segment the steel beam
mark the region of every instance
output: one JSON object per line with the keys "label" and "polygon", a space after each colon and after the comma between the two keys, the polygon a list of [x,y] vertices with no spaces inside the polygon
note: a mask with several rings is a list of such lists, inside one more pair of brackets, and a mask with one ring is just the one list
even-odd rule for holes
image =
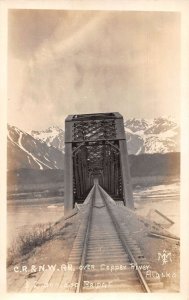
{"label": "steel beam", "polygon": [[128,154],[127,149],[125,132],[124,127],[123,118],[121,118],[116,120],[116,128],[117,136],[119,137],[120,161],[122,178],[123,192],[124,204],[131,209],[134,209],[133,195],[132,188],[130,172]]}
{"label": "steel beam", "polygon": [[70,213],[74,206],[73,193],[73,169],[72,150],[72,144],[70,143],[65,143],[65,163],[64,182],[64,212],[65,216]]}
{"label": "steel beam", "polygon": [[124,204],[131,209],[134,209],[133,195],[131,181],[130,174],[128,157],[127,152],[126,142],[125,140],[121,140],[119,141],[120,153],[120,160],[122,177],[123,191]]}
{"label": "steel beam", "polygon": [[93,183],[94,177],[101,173],[101,175],[99,179],[104,188],[111,194],[117,198],[123,199],[125,205],[133,210],[134,207],[128,157],[125,133],[124,128],[123,117],[118,113],[102,113],[98,114],[76,115],[71,115],[66,118],[65,125],[65,192],[64,199],[65,215],[69,214],[72,209],[74,208],[75,202],[82,202],[85,197],[86,193],[90,188]]}
{"label": "steel beam", "polygon": [[64,177],[64,214],[65,216],[68,215],[73,208],[74,207],[73,190],[73,167],[72,148],[72,142],[71,144],[72,138],[72,124],[70,121],[71,117],[69,116],[68,116],[65,122],[65,159],[64,166],[65,164]]}

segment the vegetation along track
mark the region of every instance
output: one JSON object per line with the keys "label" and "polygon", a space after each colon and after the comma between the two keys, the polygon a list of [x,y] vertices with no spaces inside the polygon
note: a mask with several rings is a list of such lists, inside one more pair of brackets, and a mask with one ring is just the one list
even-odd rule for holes
{"label": "vegetation along track", "polygon": [[[72,265],[75,271],[64,277],[62,284],[68,292],[145,292],[149,293],[163,288],[162,284],[159,279],[152,278],[146,279],[145,275],[147,270],[145,266],[149,266],[149,264],[142,254],[141,249],[137,246],[136,242],[132,237],[130,232],[124,228],[119,220],[119,212],[116,208],[114,200],[96,183],[84,203],[85,209],[84,217],[80,226],[70,254],[68,263]],[[143,272],[138,266],[144,266]]]}

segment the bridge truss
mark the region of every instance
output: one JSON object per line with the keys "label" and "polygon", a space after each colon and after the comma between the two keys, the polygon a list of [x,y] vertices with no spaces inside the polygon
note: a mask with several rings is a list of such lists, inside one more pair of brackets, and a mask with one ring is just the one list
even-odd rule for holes
{"label": "bridge truss", "polygon": [[82,204],[93,185],[96,179],[102,187],[111,195],[114,200],[122,200],[127,207],[134,209],[128,157],[124,127],[123,118],[119,113],[99,113],[97,114],[70,115],[66,118],[65,125],[65,173],[64,177],[65,187],[65,198],[64,200],[65,214],[69,213],[70,210],[74,208],[76,202]]}

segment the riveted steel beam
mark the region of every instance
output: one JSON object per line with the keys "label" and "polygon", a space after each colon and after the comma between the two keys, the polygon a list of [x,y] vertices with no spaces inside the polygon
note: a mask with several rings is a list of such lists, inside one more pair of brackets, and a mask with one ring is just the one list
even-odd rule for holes
{"label": "riveted steel beam", "polygon": [[125,205],[132,209],[134,208],[130,175],[127,149],[123,118],[119,113],[101,113],[97,114],[69,115],[65,121],[65,205],[65,214],[73,208],[76,202],[83,202],[93,183],[93,180],[98,180],[107,192],[117,199],[122,199]]}

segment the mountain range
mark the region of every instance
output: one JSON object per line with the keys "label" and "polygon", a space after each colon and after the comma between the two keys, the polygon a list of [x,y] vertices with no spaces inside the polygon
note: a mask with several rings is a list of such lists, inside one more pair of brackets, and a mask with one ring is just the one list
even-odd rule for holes
{"label": "mountain range", "polygon": [[[8,170],[24,168],[45,170],[46,169],[64,169],[64,130],[56,126],[49,127],[48,129],[39,131],[34,130],[28,133],[14,126],[8,125]],[[179,152],[179,126],[173,119],[161,117],[152,120],[138,119],[129,119],[124,122],[128,151],[128,153],[136,155],[148,153],[148,154],[157,153]]]}
{"label": "mountain range", "polygon": [[8,157],[8,164],[7,166],[8,170],[23,169],[37,169],[41,170],[50,169],[63,169],[64,163],[64,155],[61,151],[56,148],[52,146],[47,145],[47,143],[40,140],[35,139],[29,134],[17,128],[18,127],[8,125],[7,147]]}
{"label": "mountain range", "polygon": [[[162,118],[156,118],[152,120],[138,119],[133,118],[128,120],[124,122],[128,151],[129,154],[134,154],[136,155],[146,153],[158,153],[179,152],[179,128],[177,124],[173,119],[169,118]],[[31,131],[31,135],[36,139],[45,142],[50,146],[52,146],[64,152],[64,131],[57,126],[53,126],[43,131]]]}
{"label": "mountain range", "polygon": [[147,153],[151,154],[153,153],[157,153],[180,152],[180,132],[178,124],[171,118],[160,117],[152,120],[138,119],[129,119],[124,122],[126,135],[128,151],[129,154],[135,154],[135,155]]}

